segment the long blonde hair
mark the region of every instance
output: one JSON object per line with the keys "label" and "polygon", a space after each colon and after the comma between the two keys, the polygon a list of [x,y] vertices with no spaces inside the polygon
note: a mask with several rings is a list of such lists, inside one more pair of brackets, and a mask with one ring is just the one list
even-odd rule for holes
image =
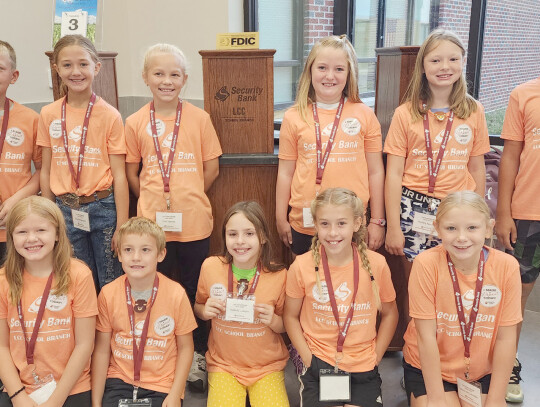
{"label": "long blonde hair", "polygon": [[[412,77],[404,97],[404,102],[410,102],[410,111],[413,121],[419,120],[430,108],[432,103],[432,96],[430,87],[424,71],[424,60],[427,54],[434,50],[443,41],[449,41],[459,47],[463,58],[464,58],[466,53],[464,45],[461,40],[454,32],[443,29],[437,29],[432,31],[421,46],[416,59],[415,66]],[[453,85],[452,91],[449,97],[450,108],[456,116],[462,119],[467,119],[471,114],[477,110],[477,105],[475,99],[467,93],[467,84],[464,71],[461,76]],[[426,108],[422,107],[425,100]]]}
{"label": "long blonde hair", "polygon": [[[327,205],[346,206],[352,210],[354,219],[362,219],[364,212],[362,201],[354,192],[344,188],[328,188],[318,195],[311,203],[311,211],[315,224],[317,220],[317,213],[320,208]],[[360,256],[363,268],[369,275],[371,282],[373,294],[377,307],[377,309],[381,310],[381,303],[378,285],[374,278],[368,256],[367,251],[368,251],[365,239],[367,228],[362,221],[359,230],[353,233],[352,242],[356,244],[358,252]],[[311,249],[315,265],[318,269],[320,262],[320,241],[316,232],[312,240]]]}
{"label": "long blonde hair", "polygon": [[71,283],[69,271],[72,251],[71,245],[67,236],[65,222],[62,214],[59,208],[51,201],[45,198],[36,196],[30,196],[18,202],[11,210],[8,216],[6,224],[6,231],[7,239],[6,243],[7,253],[7,257],[4,266],[4,271],[9,287],[9,297],[14,306],[18,303],[22,295],[23,283],[23,271],[25,267],[25,258],[19,254],[15,248],[13,240],[14,229],[30,214],[34,214],[48,221],[56,228],[57,240],[53,249],[53,271],[55,279],[54,294],[57,295],[67,294]]}
{"label": "long blonde hair", "polygon": [[309,104],[316,103],[316,97],[314,88],[312,84],[312,77],[311,70],[315,60],[323,48],[330,47],[343,50],[346,56],[348,64],[348,75],[345,87],[343,92],[350,102],[361,103],[358,88],[358,63],[356,53],[353,46],[345,35],[336,36],[334,35],[322,39],[316,42],[312,48],[308,56],[302,73],[299,80],[297,91],[295,107],[303,120],[308,123],[306,112]]}

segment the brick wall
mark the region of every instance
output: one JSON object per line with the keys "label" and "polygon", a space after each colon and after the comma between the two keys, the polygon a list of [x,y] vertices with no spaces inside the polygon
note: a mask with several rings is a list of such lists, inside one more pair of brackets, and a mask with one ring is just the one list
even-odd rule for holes
{"label": "brick wall", "polygon": [[307,57],[308,54],[315,42],[319,39],[333,34],[333,26],[334,0],[306,0],[304,8],[304,57]]}

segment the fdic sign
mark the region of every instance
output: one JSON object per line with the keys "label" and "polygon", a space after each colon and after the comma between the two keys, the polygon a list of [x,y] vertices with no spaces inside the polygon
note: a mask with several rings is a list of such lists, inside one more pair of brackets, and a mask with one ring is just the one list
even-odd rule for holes
{"label": "fdic sign", "polygon": [[217,49],[220,50],[249,49],[259,49],[259,32],[244,32],[242,33],[226,33],[217,35]]}

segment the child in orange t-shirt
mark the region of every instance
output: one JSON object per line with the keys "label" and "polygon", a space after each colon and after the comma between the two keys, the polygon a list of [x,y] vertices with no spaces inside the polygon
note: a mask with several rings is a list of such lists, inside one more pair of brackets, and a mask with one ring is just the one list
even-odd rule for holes
{"label": "child in orange t-shirt", "polygon": [[276,224],[281,240],[297,255],[308,251],[315,231],[309,207],[318,192],[330,187],[343,187],[354,191],[362,200],[365,208],[369,202],[371,218],[367,227],[366,243],[371,250],[379,249],[384,240],[384,170],[382,158],[382,139],[380,125],[373,111],[360,100],[357,81],[358,73],[357,57],[354,48],[345,35],[325,37],[315,44],[309,54],[300,78],[295,105],[285,113],[280,132],[278,174],[276,188]]}
{"label": "child in orange t-shirt", "polygon": [[125,170],[125,155],[126,151],[122,120],[119,112],[92,91],[92,84],[101,67],[96,49],[91,41],[79,35],[68,35],[61,38],[54,47],[53,58],[54,67],[62,81],[66,96],[44,107],[41,112],[38,131],[37,144],[43,147],[43,164],[40,183],[43,196],[57,202],[65,218],[69,237],[74,249],[75,256],[85,262],[93,272],[95,283],[98,288],[113,280],[121,274],[121,267],[114,255],[116,229],[128,219],[128,188]]}
{"label": "child in orange t-shirt", "polygon": [[[0,122],[3,126],[6,119],[5,133],[2,126],[0,133],[1,153],[0,163],[2,170],[0,177],[0,261],[5,258],[6,250],[6,240],[5,223],[10,210],[14,204],[25,197],[36,194],[39,190],[39,176],[41,165],[41,147],[36,145],[37,126],[39,116],[34,111],[7,98],[6,94],[8,86],[16,82],[19,76],[19,72],[16,68],[16,53],[9,43],[0,40],[0,111],[1,117]],[[32,162],[36,171],[32,174]]]}
{"label": "child in orange t-shirt", "polygon": [[[484,246],[485,239],[491,237],[494,222],[489,217],[489,209],[482,197],[471,191],[459,191],[450,194],[440,202],[434,225],[443,244],[419,254],[414,261],[409,283],[410,315],[412,319],[405,334],[404,359],[404,378],[406,391],[412,407],[431,405],[442,405],[450,407],[470,406],[461,399],[475,392],[484,407],[505,405],[506,387],[514,361],[516,344],[516,326],[522,319],[520,308],[521,289],[518,263],[512,256]],[[470,320],[475,322],[471,327]]]}
{"label": "child in orange t-shirt", "polygon": [[48,199],[32,196],[19,201],[11,210],[6,224],[7,236],[7,259],[0,273],[0,367],[0,378],[6,387],[0,395],[0,406],[44,406],[91,407],[90,358],[94,342],[95,323],[97,312],[96,295],[91,272],[85,264],[71,257],[71,248],[62,214],[57,206]]}
{"label": "child in orange t-shirt", "polygon": [[[206,193],[218,175],[219,169],[218,159],[222,152],[217,136],[208,113],[179,98],[180,93],[188,78],[185,57],[181,50],[170,44],[156,44],[148,49],[145,56],[142,76],[153,95],[154,100],[126,119],[127,163],[127,176],[131,190],[138,199],[137,214],[156,221],[165,230],[167,254],[158,267],[161,272],[183,285],[192,304],[194,304],[201,264],[208,255],[210,236],[213,226],[212,208]],[[205,324],[200,323],[194,333],[195,357],[188,381],[193,389],[202,391],[206,386],[206,375],[203,356],[206,350],[208,333]],[[142,168],[139,176],[139,168],[142,162]]]}
{"label": "child in orange t-shirt", "polygon": [[[203,264],[199,281],[194,313],[204,320],[212,320],[211,329],[206,357],[209,375],[208,407],[245,407],[247,391],[252,407],[268,406],[288,407],[289,403],[284,382],[284,368],[289,357],[281,335],[284,330],[282,316],[285,292],[286,268],[273,262],[268,226],[260,205],[253,201],[235,203],[225,214],[222,229],[223,248],[221,256],[209,257]],[[235,314],[234,304],[243,305],[244,313]]]}
{"label": "child in orange t-shirt", "polygon": [[[341,188],[330,188],[318,195],[311,205],[316,232],[310,252],[297,257],[288,272],[284,321],[288,334],[304,365],[303,369],[298,366],[303,406],[317,407],[328,406],[348,406],[377,407],[382,406],[381,381],[378,371],[378,366],[393,336],[398,320],[398,313],[389,269],[383,256],[367,249],[365,239],[365,226],[362,221],[364,211],[362,202],[354,192]],[[377,332],[377,313],[380,313],[380,325]],[[326,377],[333,372],[339,373],[338,377]]]}
{"label": "child in orange t-shirt", "polygon": [[118,229],[118,254],[125,274],[103,288],[99,295],[99,313],[97,327],[96,344],[92,360],[92,398],[94,406],[117,407],[120,399],[151,399],[152,406],[181,406],[187,377],[193,356],[193,342],[191,333],[196,326],[190,303],[183,288],[177,283],[156,271],[157,264],[165,257],[165,236],[161,228],[152,221],[141,217],[134,217]]}

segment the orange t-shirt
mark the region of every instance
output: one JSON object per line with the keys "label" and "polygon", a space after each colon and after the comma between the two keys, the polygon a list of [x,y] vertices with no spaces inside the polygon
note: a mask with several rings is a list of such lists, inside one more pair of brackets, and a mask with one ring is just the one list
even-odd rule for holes
{"label": "orange t-shirt", "polygon": [[540,203],[536,195],[540,189],[540,181],[538,176],[540,153],[540,77],[516,87],[511,93],[505,116],[501,137],[504,139],[523,142],[523,149],[520,157],[519,170],[515,182],[515,187],[512,197],[511,210],[513,219],[540,220]]}
{"label": "orange t-shirt", "polygon": [[[289,357],[281,335],[274,332],[267,326],[259,322],[257,318],[253,324],[226,321],[223,314],[212,320],[206,356],[208,372],[225,372],[231,374],[242,384],[248,386],[253,384],[268,374],[283,370]],[[196,297],[196,303],[205,304],[209,297],[218,298],[225,300],[228,288],[228,269],[229,265],[222,262],[220,257],[214,256],[206,259],[201,268]],[[275,314],[282,316],[285,296],[285,284],[287,271],[284,269],[277,272],[270,272],[262,271],[254,294],[256,303],[269,304],[275,307]],[[233,287],[237,286],[237,280],[233,276]]]}
{"label": "orange t-shirt", "polygon": [[[71,259],[70,268],[71,285],[66,295],[54,296],[55,278],[46,306],[36,342],[34,356],[36,372],[40,377],[52,373],[56,381],[59,381],[75,346],[75,319],[97,316],[97,304],[96,295],[92,273],[84,263],[75,259]],[[24,341],[17,310],[17,306],[12,304],[9,298],[9,286],[4,273],[4,269],[0,269],[0,319],[5,319],[8,325],[11,356],[15,365],[19,372],[22,383],[27,386],[33,383],[32,369],[28,367],[26,357]],[[24,271],[23,276],[23,290],[21,300],[27,339],[31,337],[42,296],[48,277],[37,278]],[[90,390],[90,357],[81,375],[69,394],[76,394]],[[31,390],[27,387],[26,391],[30,394]]]}
{"label": "orange t-shirt", "polygon": [[[372,110],[363,103],[354,103],[346,101],[343,109],[339,126],[329,158],[322,179],[321,190],[332,187],[343,187],[354,191],[363,202],[365,208],[369,200],[369,186],[366,153],[382,151],[382,140],[380,124]],[[303,208],[307,208],[316,195],[316,174],[317,168],[316,151],[316,138],[311,105],[309,104],[307,118],[312,124],[304,122],[294,106],[285,113],[280,131],[279,150],[279,159],[296,161],[296,166],[291,185],[291,195],[289,204],[292,208],[289,215],[290,224],[293,229],[301,233],[313,235],[315,229],[303,227]],[[318,108],[318,113],[320,123],[323,155],[332,130],[337,109],[330,110]]]}
{"label": "orange t-shirt", "polygon": [[[338,330],[329,298],[323,269],[321,264],[319,271],[323,295],[320,295],[316,279],[315,266],[311,250],[297,257],[288,272],[286,293],[290,298],[304,298],[300,316],[300,323],[307,343],[313,355],[335,366],[335,355],[337,347]],[[371,278],[360,262],[360,277],[353,318],[343,346],[343,360],[339,362],[340,369],[349,372],[364,372],[372,370],[376,364],[376,352],[375,354],[377,308],[372,289]],[[340,317],[340,321],[344,321],[348,313],[354,288],[353,260],[348,265],[340,267],[330,266],[330,271]],[[383,256],[368,249],[367,253],[373,275],[380,291],[380,299],[382,303],[394,301],[396,296],[388,266]]]}
{"label": "orange t-shirt", "polygon": [[[442,379],[456,384],[457,377],[463,378],[465,370],[464,348],[454,295],[454,290],[446,259],[446,251],[441,244],[418,255],[413,264],[409,284],[410,317],[418,319],[435,319],[437,327],[437,340],[440,356]],[[518,262],[510,255],[494,249],[490,249],[485,266],[484,282],[472,341],[470,347],[470,379],[476,380],[492,372],[492,363],[493,351],[499,326],[509,326],[517,324],[522,320],[521,311],[521,283]],[[415,367],[421,369],[417,340],[417,334],[413,318],[404,336],[405,344],[403,351],[405,361]],[[464,275],[457,269],[457,274],[466,318],[468,320],[473,303],[476,280],[476,273],[472,275]]]}
{"label": "orange t-shirt", "polygon": [[[36,145],[36,140],[39,115],[31,109],[17,103],[14,101],[10,111],[9,121],[0,161],[0,200],[3,201],[12,196],[23,187],[26,185],[32,176],[31,167],[32,162],[37,163],[41,163],[41,147]],[[6,242],[6,232],[3,227],[0,231],[0,242]],[[3,120],[3,114],[0,118],[0,127]]]}
{"label": "orange t-shirt", "polygon": [[[93,107],[90,118],[87,134],[84,158],[80,180],[79,195],[88,196],[97,191],[105,190],[113,184],[113,178],[110,163],[109,155],[121,155],[126,154],[125,138],[122,120],[119,112],[100,97]],[[58,196],[68,193],[77,193],[76,185],[68,166],[66,153],[64,147],[61,126],[61,112],[62,98],[42,108],[39,121],[37,141],[38,145],[51,148],[51,154],[50,187],[53,193]],[[78,162],[82,129],[86,108],[80,109],[71,108],[67,103],[66,110],[66,130],[68,134],[68,150],[76,175],[78,171]]]}
{"label": "orange t-shirt", "polygon": [[[169,394],[174,378],[178,352],[176,336],[190,334],[197,326],[188,297],[181,285],[175,282],[158,272],[159,286],[155,301],[152,307],[147,338],[141,370],[141,380],[140,387]],[[107,377],[120,379],[127,383],[133,383],[134,378],[133,345],[130,323],[125,294],[125,280],[128,276],[124,275],[104,286],[98,297],[99,313],[97,327],[98,332],[111,332],[111,354]],[[135,334],[141,336],[147,312],[139,313],[135,312]]]}
{"label": "orange t-shirt", "polygon": [[[166,232],[166,240],[184,242],[204,239],[210,235],[213,227],[212,209],[204,188],[203,163],[219,157],[222,153],[218,138],[208,113],[183,100],[183,107],[173,166],[170,176],[170,199],[172,212],[182,212],[182,232]],[[149,103],[126,119],[127,163],[143,163],[140,175],[140,196],[138,200],[137,214],[153,220],[157,211],[166,211],[166,202],[162,177],[158,163],[150,123]],[[156,124],[161,151],[166,170],[168,159],[176,116],[164,117],[156,114]]]}
{"label": "orange t-shirt", "polygon": [[[467,167],[470,157],[482,155],[488,152],[490,148],[488,131],[483,106],[477,101],[477,110],[467,119],[461,119],[454,115],[454,121],[436,182],[433,196],[440,199],[452,192],[459,190],[474,190],[476,185]],[[402,185],[410,189],[424,194],[428,194],[429,179],[423,121],[421,118],[413,123],[409,109],[410,101],[396,108],[385,142],[384,152],[396,156],[405,157],[405,164]],[[430,110],[428,114],[434,161],[437,159],[438,153],[445,131],[447,120],[438,121]]]}

